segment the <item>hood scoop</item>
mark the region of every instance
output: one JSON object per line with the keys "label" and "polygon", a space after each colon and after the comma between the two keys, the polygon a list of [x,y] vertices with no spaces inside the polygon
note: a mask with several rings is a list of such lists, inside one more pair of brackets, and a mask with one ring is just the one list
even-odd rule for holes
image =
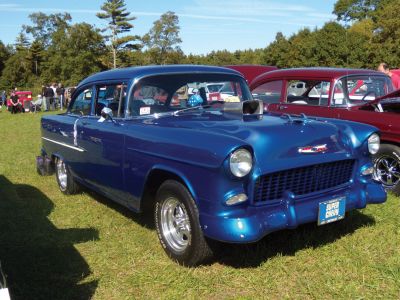
{"label": "hood scoop", "polygon": [[247,119],[261,119],[263,115],[264,111],[264,106],[262,101],[256,100],[247,100],[249,101],[237,102],[227,102],[223,104],[222,110],[225,115],[230,115],[233,117],[240,118],[244,120]]}
{"label": "hood scoop", "polygon": [[298,116],[296,116],[288,114],[282,114],[280,117],[283,119],[287,119],[289,123],[296,124],[305,124],[311,121],[310,120],[304,113],[302,113]]}

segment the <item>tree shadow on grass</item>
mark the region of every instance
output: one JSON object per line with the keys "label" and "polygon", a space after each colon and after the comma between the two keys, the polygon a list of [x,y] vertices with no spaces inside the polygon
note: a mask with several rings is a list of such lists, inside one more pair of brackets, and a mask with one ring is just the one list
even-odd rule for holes
{"label": "tree shadow on grass", "polygon": [[88,264],[75,248],[74,244],[98,239],[98,231],[92,228],[78,229],[79,228],[61,229],[56,228],[47,217],[53,209],[54,205],[51,200],[39,190],[30,185],[14,184],[5,177],[0,175],[0,258],[12,299],[90,299],[93,295],[98,284],[96,280],[88,282],[84,280],[91,273]]}
{"label": "tree shadow on grass", "polygon": [[219,244],[217,258],[220,263],[237,268],[257,267],[267,260],[277,255],[288,256],[294,256],[298,251],[309,248],[317,248],[332,243],[345,236],[353,233],[359,228],[375,224],[375,220],[371,217],[354,210],[347,214],[345,219],[329,224],[322,226],[318,226],[314,223],[305,224],[293,230],[285,230],[272,233],[265,237],[257,243],[247,244]]}

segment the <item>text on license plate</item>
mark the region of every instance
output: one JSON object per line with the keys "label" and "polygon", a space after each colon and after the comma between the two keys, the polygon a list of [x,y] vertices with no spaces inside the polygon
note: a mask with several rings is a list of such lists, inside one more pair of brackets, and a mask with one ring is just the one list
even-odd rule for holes
{"label": "text on license plate", "polygon": [[337,198],[319,203],[318,225],[322,225],[340,220],[344,218],[345,217],[346,205],[346,198],[344,197],[339,197],[341,198]]}

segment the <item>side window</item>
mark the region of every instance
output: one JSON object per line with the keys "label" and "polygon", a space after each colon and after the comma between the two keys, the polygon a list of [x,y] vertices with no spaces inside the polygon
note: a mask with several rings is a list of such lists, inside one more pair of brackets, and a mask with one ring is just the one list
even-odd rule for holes
{"label": "side window", "polygon": [[95,107],[95,112],[96,116],[100,116],[103,108],[106,107],[110,108],[112,110],[113,116],[118,117],[123,117],[124,113],[126,94],[126,84],[111,84],[109,85],[97,85],[96,87],[97,93],[97,97]]}
{"label": "side window", "polygon": [[326,106],[328,105],[328,101],[330,85],[330,81],[310,80],[292,80],[288,81],[287,90],[287,97],[286,101],[289,103],[301,105]]}
{"label": "side window", "polygon": [[91,111],[92,90],[92,89],[88,88],[81,91],[72,101],[73,101],[69,111],[74,114],[85,115],[90,115]]}
{"label": "side window", "polygon": [[133,92],[133,96],[130,101],[129,105],[128,112],[130,116],[141,116],[164,112],[169,110],[167,106],[168,93],[163,89],[156,86],[150,85],[141,85],[139,82],[136,86]]}
{"label": "side window", "polygon": [[347,105],[347,103],[344,92],[343,87],[346,83],[339,79],[334,88],[333,100],[332,101],[332,106],[340,106]]}
{"label": "side window", "polygon": [[253,96],[256,100],[257,99],[261,100],[266,103],[279,103],[281,96],[281,94],[283,82],[282,80],[277,80],[279,81],[273,81],[265,83],[259,86],[252,91]]}

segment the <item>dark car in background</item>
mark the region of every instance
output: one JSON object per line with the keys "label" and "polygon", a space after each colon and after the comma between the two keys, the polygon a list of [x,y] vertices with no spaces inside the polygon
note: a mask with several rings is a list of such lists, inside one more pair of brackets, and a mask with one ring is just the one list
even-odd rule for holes
{"label": "dark car in background", "polygon": [[380,129],[381,147],[379,151],[374,157],[374,177],[380,181],[387,188],[400,195],[400,103],[397,93],[391,94],[394,89],[389,76],[373,70],[357,69],[322,68],[300,68],[298,69],[282,69],[265,73],[252,80],[250,86],[253,96],[264,101],[266,110],[270,112],[276,112],[284,114],[301,114],[355,121],[370,124]]}

